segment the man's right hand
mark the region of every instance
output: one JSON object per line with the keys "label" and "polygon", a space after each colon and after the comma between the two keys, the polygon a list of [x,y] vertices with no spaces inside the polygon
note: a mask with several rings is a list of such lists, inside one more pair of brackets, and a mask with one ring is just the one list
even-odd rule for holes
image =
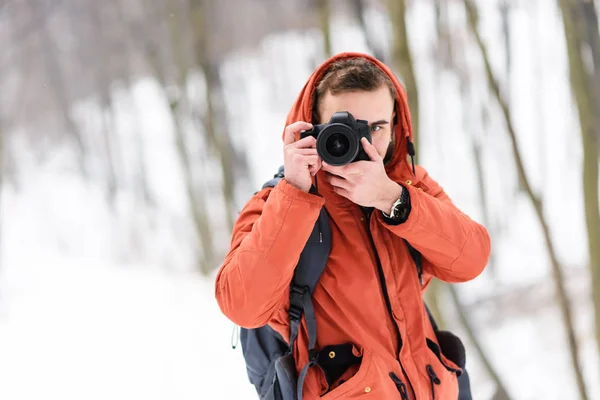
{"label": "man's right hand", "polygon": [[312,135],[295,142],[296,133],[300,131],[312,129],[312,125],[306,122],[298,121],[286,127],[284,133],[284,162],[285,178],[288,183],[305,192],[309,192],[312,184],[312,178],[321,167],[322,163],[316,149],[316,140]]}

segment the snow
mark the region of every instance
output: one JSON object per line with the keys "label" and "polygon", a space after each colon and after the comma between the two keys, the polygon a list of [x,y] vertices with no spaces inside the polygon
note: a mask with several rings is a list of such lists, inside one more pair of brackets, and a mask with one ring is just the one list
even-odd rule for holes
{"label": "snow", "polygon": [[[202,278],[195,272],[193,262],[196,250],[180,166],[175,155],[173,127],[161,89],[151,79],[138,80],[130,96],[118,90],[115,117],[124,175],[113,207],[106,200],[101,152],[90,177],[84,181],[73,167],[66,148],[55,148],[41,166],[15,133],[11,149],[19,154],[19,185],[4,183],[1,200],[0,321],[0,399],[13,400],[47,398],[76,399],[254,399],[254,390],[248,382],[240,348],[231,349],[232,323],[221,314],[214,298],[214,276]],[[460,208],[480,221],[482,216],[469,140],[472,135],[485,139],[484,156],[488,197],[496,229],[492,242],[498,258],[496,284],[489,272],[458,288],[484,346],[514,399],[577,399],[577,393],[542,236],[529,201],[517,189],[513,158],[496,102],[489,99],[482,64],[470,41],[462,62],[469,70],[471,103],[462,104],[457,77],[447,72],[438,75],[431,62],[433,32],[431,4],[413,1],[409,26],[421,96],[422,162]],[[496,2],[486,2],[481,14],[483,33],[506,96],[510,96],[514,122],[529,178],[544,200],[544,208],[560,261],[564,261],[590,400],[600,398],[599,367],[588,285],[580,171],[581,152],[576,115],[571,102],[560,16],[545,0],[517,2],[512,27],[512,72],[506,77]],[[280,138],[288,108],[313,68],[320,48],[318,32],[289,32],[267,38],[256,52],[233,54],[222,70],[236,146],[248,146],[253,186],[269,178],[281,163]],[[543,303],[519,307],[500,313],[490,304],[477,304],[491,294],[532,287],[538,296],[524,297]],[[363,33],[347,21],[334,21],[334,51],[365,51]],[[74,107],[75,118],[83,125],[91,143],[98,139],[102,117],[93,98]],[[493,385],[468,341],[469,365],[475,399],[492,398]],[[126,187],[135,177],[138,153],[146,160],[148,184],[154,204],[145,204]],[[389,26],[378,12],[370,11],[374,34],[387,41]],[[457,4],[450,8],[456,30],[465,25]],[[202,84],[194,85],[192,103],[201,102]],[[488,104],[489,122],[481,119],[480,103]],[[195,165],[203,180],[210,165]],[[138,149],[135,134],[142,133],[145,145]],[[185,131],[193,135],[195,126],[187,120]],[[225,249],[228,243],[220,236],[218,243]],[[457,326],[452,327],[463,338],[467,336]]]}
{"label": "snow", "polygon": [[159,270],[149,271],[146,266],[132,265],[112,266],[96,262],[92,259],[69,259],[30,255],[11,263],[11,274],[3,276],[2,295],[0,308],[0,398],[13,400],[50,398],[79,399],[230,399],[251,398],[253,388],[242,380],[244,371],[239,352],[232,350],[229,344],[233,325],[222,317],[214,302],[210,283],[190,273],[177,274]]}

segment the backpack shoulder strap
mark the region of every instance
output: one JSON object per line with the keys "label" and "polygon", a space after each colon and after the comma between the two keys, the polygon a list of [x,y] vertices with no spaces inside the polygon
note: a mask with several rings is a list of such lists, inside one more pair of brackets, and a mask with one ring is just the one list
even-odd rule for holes
{"label": "backpack shoulder strap", "polygon": [[[328,216],[326,210],[322,208],[308,240],[299,258],[290,287],[290,305],[289,309],[290,327],[290,333],[289,346],[291,350],[297,337],[301,318],[305,316],[307,324],[310,344],[309,352],[314,350],[316,339],[316,321],[312,304],[312,294],[327,264],[331,247],[331,233]],[[269,187],[274,187],[284,176],[284,166],[282,165],[274,176],[263,185],[263,189]]]}
{"label": "backpack shoulder strap", "polygon": [[289,351],[293,352],[293,346],[298,334],[301,319],[303,314],[306,321],[309,342],[308,351],[309,362],[303,367],[298,378],[297,385],[298,398],[302,400],[304,382],[309,368],[316,364],[318,352],[315,348],[317,333],[316,320],[312,300],[312,294],[327,264],[331,248],[331,231],[326,210],[322,208],[309,239],[299,259],[290,288],[290,307],[288,312],[290,321],[290,332]]}
{"label": "backpack shoulder strap", "polygon": [[317,284],[327,264],[331,248],[331,230],[329,224],[329,219],[326,210],[322,208],[308,240],[300,256],[290,288],[290,307],[289,311],[290,323],[290,350],[298,334],[299,323],[303,313],[306,319],[310,343],[309,351],[313,351],[316,340],[316,324],[312,302],[312,295]]}
{"label": "backpack shoulder strap", "polygon": [[[309,363],[302,368],[297,384],[298,398],[302,398],[304,380],[309,368],[316,363],[317,352],[315,348],[317,335],[316,326],[316,320],[312,300],[312,294],[327,264],[331,248],[331,232],[328,215],[324,207],[322,208],[311,233],[299,258],[290,287],[290,304],[288,312],[290,324],[289,351],[291,353],[299,332],[300,323],[303,315],[306,321],[309,341]],[[263,189],[269,187],[274,187],[284,176],[284,169],[281,165],[277,174],[270,180],[263,185]]]}
{"label": "backpack shoulder strap", "polygon": [[279,167],[278,172],[274,175],[272,179],[263,184],[262,189],[264,189],[268,187],[272,187],[276,186],[279,181],[285,176],[284,173],[284,167],[283,165]]}

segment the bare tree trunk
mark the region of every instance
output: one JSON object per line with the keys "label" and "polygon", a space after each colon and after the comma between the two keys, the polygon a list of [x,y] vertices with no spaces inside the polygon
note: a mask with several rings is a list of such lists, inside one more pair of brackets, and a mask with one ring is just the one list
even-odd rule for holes
{"label": "bare tree trunk", "polygon": [[438,45],[436,49],[436,56],[439,66],[445,68],[447,67],[454,68],[453,44],[451,39],[451,35],[449,27],[448,6],[448,0],[435,0],[434,7],[436,22],[436,33]]}
{"label": "bare tree trunk", "polygon": [[324,54],[326,58],[330,57],[332,54],[332,43],[330,27],[330,0],[316,0],[316,5],[318,10],[319,22],[320,28],[323,35],[323,44]]}
{"label": "bare tree trunk", "polygon": [[[205,275],[209,273],[215,259],[212,239],[205,200],[202,193],[198,195],[193,174],[193,167],[188,153],[184,132],[180,122],[180,108],[183,101],[187,106],[187,92],[183,95],[179,94],[177,97],[169,96],[166,90],[167,84],[167,75],[160,62],[159,51],[155,44],[145,43],[145,50],[146,59],[154,76],[163,90],[163,94],[168,101],[173,123],[177,153],[181,163],[186,193],[192,215],[194,229],[199,238],[203,254],[198,259],[198,270]],[[172,24],[169,28],[172,41],[171,45],[174,50],[178,76],[177,81],[180,91],[186,91],[187,71],[181,59],[180,27],[176,24]],[[133,31],[130,36],[134,37]]]}
{"label": "bare tree trunk", "polygon": [[110,115],[105,115],[106,106],[104,101],[101,101],[102,123],[102,134],[104,149],[106,154],[105,161],[107,172],[107,194],[109,202],[114,205],[117,189],[117,181],[114,163],[113,145],[111,135],[112,137]]}
{"label": "bare tree trunk", "polygon": [[140,122],[140,116],[133,97],[133,83],[128,79],[125,86],[129,89],[129,106],[132,113],[131,117],[133,121],[132,128],[135,132],[137,165],[137,174],[136,182],[137,190],[146,206],[154,207],[156,203],[150,192],[148,180],[147,163],[146,159],[144,135]]}
{"label": "bare tree trunk", "polygon": [[[133,95],[135,80],[135,74],[133,65],[132,56],[138,49],[133,37],[129,33],[130,31],[126,29],[125,32],[128,33],[123,39],[121,44],[123,47],[123,53],[127,54],[127,61],[123,63],[123,70],[121,74],[123,78],[124,87],[127,88],[127,100],[131,114],[132,128],[135,133],[136,146],[135,147],[135,155],[137,163],[137,170],[134,178],[134,182],[136,193],[145,205],[151,207],[155,205],[154,200],[150,194],[150,190],[148,182],[148,170],[146,160],[144,140],[144,136],[140,122],[141,117]],[[116,10],[117,24],[125,26],[130,23],[125,17],[121,3],[115,0],[112,5]]]}
{"label": "bare tree trunk", "polygon": [[[129,29],[124,30],[127,35],[123,39],[123,43],[124,53],[128,54],[128,59],[123,65],[123,73],[124,85],[128,90],[128,101],[131,112],[132,124],[135,132],[137,165],[136,189],[146,206],[154,206],[155,202],[150,193],[144,147],[144,140],[142,130],[140,123],[140,117],[138,109],[135,104],[135,100],[133,96],[134,84],[134,74],[131,55],[135,54],[136,50],[136,45],[135,40]],[[123,4],[115,0],[111,5],[116,9],[117,23],[126,26],[132,22],[126,19],[122,10]]]}
{"label": "bare tree trunk", "polygon": [[[437,54],[441,54],[437,64],[438,71],[446,67],[455,73],[460,82],[460,90],[463,101],[463,126],[469,127],[470,123],[469,117],[473,115],[469,93],[470,82],[468,73],[460,69],[456,62],[452,52],[454,48],[453,37],[449,29],[447,6],[447,0],[435,0],[437,38],[438,38]],[[482,361],[487,372],[497,385],[497,400],[509,400],[506,390],[476,334],[468,318],[465,308],[459,299],[455,285],[445,285],[449,289],[452,301],[459,315],[460,323],[465,330],[479,357]],[[475,129],[470,126],[472,141],[472,147],[476,166],[480,200],[484,216],[484,224],[489,228],[491,226],[485,193],[485,181],[483,175],[483,166],[481,160],[481,147],[474,134]],[[493,267],[493,252],[487,267]]]}
{"label": "bare tree trunk", "polygon": [[441,41],[442,31],[443,22],[442,5],[442,0],[434,0],[434,11],[436,22],[435,26],[436,28],[436,35],[438,43]]}
{"label": "bare tree trunk", "polygon": [[[491,232],[493,225],[486,194],[487,183],[484,174],[484,169],[482,157],[482,139],[474,133],[480,131],[486,131],[483,123],[481,128],[473,126],[471,126],[470,119],[473,115],[477,115],[476,109],[469,95],[469,89],[471,85],[467,71],[459,71],[458,67],[454,66],[454,70],[460,81],[460,90],[463,101],[463,116],[462,114],[463,124],[470,135],[471,148],[474,160],[477,183],[479,201],[482,212],[483,223]],[[495,252],[493,248],[486,268],[495,279],[497,271],[496,269]],[[479,114],[484,115],[484,104],[476,107],[481,109]]]}
{"label": "bare tree trunk", "polygon": [[406,0],[388,0],[388,7],[393,29],[393,39],[392,62],[393,66],[398,70],[407,92],[409,107],[411,116],[414,144],[417,151],[417,158],[419,154],[418,148],[419,138],[419,106],[418,89],[413,67],[413,61],[409,45],[406,23]]}
{"label": "bare tree trunk", "polygon": [[[469,74],[464,71],[460,71],[454,66],[455,72],[460,81],[460,90],[463,101],[462,114],[463,124],[469,132],[471,137],[471,146],[475,167],[479,200],[482,212],[483,223],[490,231],[494,228],[492,222],[491,214],[489,208],[486,194],[487,182],[484,175],[484,168],[482,158],[482,139],[476,136],[475,132],[479,131],[484,132],[486,127],[477,127],[471,126],[469,119],[474,115],[479,114],[473,112],[475,108],[473,103],[469,95],[469,89],[472,85],[469,79]],[[496,253],[493,247],[486,268],[495,279],[497,274],[496,265]],[[484,109],[485,105],[479,105],[478,108],[481,108],[481,116],[485,113]],[[489,233],[493,236],[492,232]]]}
{"label": "bare tree trunk", "polygon": [[[3,221],[1,217],[3,216],[2,208],[3,204],[1,201],[4,190],[5,180],[5,167],[6,153],[5,145],[6,147],[5,133],[3,129],[3,121],[0,113],[0,257],[3,249],[3,230],[2,232]],[[0,261],[0,269],[2,269],[2,265]],[[0,260],[2,260],[1,256]]]}
{"label": "bare tree trunk", "polygon": [[[560,0],[567,46],[571,83],[573,94],[578,110],[583,150],[583,176],[584,206],[587,230],[589,255],[589,265],[592,281],[591,286],[595,317],[597,343],[600,348],[600,218],[598,188],[599,173],[598,168],[599,158],[598,145],[596,138],[600,137],[600,99],[597,88],[600,83],[598,71],[600,66],[597,14],[593,3],[584,3],[577,0]],[[586,43],[591,49],[594,66],[592,71],[587,70],[581,50],[585,50]],[[586,15],[591,11],[595,15]]]}
{"label": "bare tree trunk", "polygon": [[[548,159],[546,141],[547,134],[546,119],[543,109],[544,97],[545,95],[542,89],[543,81],[543,70],[546,66],[541,53],[541,47],[537,40],[532,40],[530,47],[531,54],[533,55],[533,92],[536,97],[534,104],[534,112],[532,116],[536,123],[535,131],[534,133],[538,144],[537,148],[539,160],[539,167],[541,182],[540,186],[542,191],[546,192],[552,184],[550,176],[548,172]],[[529,30],[532,36],[539,38],[539,15],[537,11],[537,4],[538,0],[528,3],[528,9],[530,21]]]}
{"label": "bare tree trunk", "polygon": [[588,0],[577,0],[580,6],[580,21],[584,20],[580,27],[585,27],[586,40],[592,57],[594,66],[592,82],[593,92],[595,101],[596,111],[595,115],[596,119],[596,129],[595,136],[596,144],[600,151],[600,63],[600,41],[599,30],[598,15],[594,1]]}
{"label": "bare tree trunk", "polygon": [[[105,154],[106,152],[105,163],[107,171],[107,193],[109,202],[114,206],[117,190],[118,182],[116,165],[121,163],[119,161],[118,140],[114,117],[112,97],[110,91],[110,74],[103,68],[97,68],[94,75],[95,82],[100,104],[102,125],[102,135]],[[106,42],[107,38],[103,37],[103,33],[106,27],[102,19],[100,7],[103,7],[100,3],[89,4],[90,18],[93,26],[94,38],[97,44],[94,50],[94,55],[99,54],[101,59],[108,55],[110,50]]]}
{"label": "bare tree trunk", "polygon": [[150,192],[148,180],[147,163],[146,159],[144,135],[140,122],[141,117],[137,107],[136,106],[133,94],[134,85],[131,79],[131,69],[125,80],[125,86],[128,90],[128,101],[132,122],[132,128],[134,132],[136,144],[135,147],[135,156],[137,159],[137,169],[135,178],[135,184],[136,190],[144,205],[151,207],[155,206],[155,202]]}
{"label": "bare tree trunk", "polygon": [[508,393],[498,374],[494,368],[476,336],[474,329],[461,302],[456,289],[453,285],[448,285],[452,299],[458,313],[460,321],[476,350],[487,372],[495,383],[496,385],[496,394],[493,399],[500,400],[510,400]]}
{"label": "bare tree trunk", "polygon": [[384,57],[384,53],[381,47],[376,42],[372,35],[367,22],[365,15],[365,0],[351,0],[351,5],[358,20],[362,30],[365,36],[365,40],[368,47],[374,57],[383,62],[387,62]]}
{"label": "bare tree trunk", "polygon": [[209,47],[210,34],[207,27],[208,0],[191,0],[192,28],[194,32],[194,42],[196,62],[203,72],[206,84],[206,111],[203,122],[209,145],[217,152],[223,175],[223,193],[225,202],[227,227],[230,232],[233,228],[236,214],[235,203],[236,174],[234,150],[225,121],[219,119],[225,115],[223,101],[222,88],[218,68],[218,64],[211,59]]}
{"label": "bare tree trunk", "polygon": [[[448,325],[441,305],[443,304],[442,297],[447,284],[433,277],[427,289],[424,294],[425,301],[439,328],[446,329]],[[443,29],[443,20],[440,0],[436,0],[435,3],[437,41],[438,44],[442,43],[441,37]],[[402,45],[408,52],[408,40],[405,27],[401,32],[396,21],[394,24],[396,31],[394,34],[394,47],[399,40],[403,41]],[[394,4],[390,3],[390,13],[394,13],[392,18],[399,18],[404,23],[406,17],[404,9],[400,12],[397,8],[399,4],[392,0]],[[416,136],[417,130],[415,124],[416,123],[415,116],[418,120],[418,98],[410,106],[413,125],[413,132]],[[398,63],[406,63],[408,59],[397,60],[397,51],[393,51],[393,58],[395,62],[394,66],[398,67]],[[436,72],[435,83],[437,88],[440,84],[440,74]],[[436,63],[436,71],[439,72],[442,68],[442,63]],[[412,65],[405,67],[405,70],[412,70]],[[439,129],[435,129],[435,133],[439,134]],[[416,93],[416,83],[414,83],[414,90]],[[412,98],[409,94],[409,103]],[[435,61],[441,61],[437,57]],[[403,36],[398,37],[399,34]]]}
{"label": "bare tree trunk", "polygon": [[[472,152],[476,169],[477,181],[479,200],[482,211],[484,225],[490,229],[492,228],[492,223],[486,195],[486,180],[484,177],[484,170],[482,160],[482,147],[477,138],[472,134],[471,142]],[[496,278],[497,273],[496,262],[496,255],[494,250],[492,249],[487,268],[492,276]]]}
{"label": "bare tree trunk", "polygon": [[44,11],[44,7],[29,0],[27,3],[32,12],[32,15],[38,16],[41,22],[39,33],[39,37],[41,41],[40,47],[43,54],[45,70],[48,75],[48,83],[52,88],[57,103],[60,108],[61,116],[65,125],[75,144],[78,151],[76,155],[76,159],[80,170],[83,175],[87,177],[87,169],[85,161],[86,155],[86,151],[82,136],[75,122],[70,113],[70,104],[67,93],[67,83],[65,78],[62,73],[60,65],[56,57],[57,52],[52,41],[52,36],[46,19],[43,15]]}
{"label": "bare tree trunk", "polygon": [[199,270],[203,275],[207,276],[212,270],[215,259],[214,248],[210,231],[210,223],[208,219],[207,209],[205,199],[202,193],[198,194],[196,189],[196,185],[193,178],[193,167],[188,152],[184,133],[179,121],[178,112],[178,106],[176,102],[171,102],[171,109],[174,119],[177,151],[181,160],[183,168],[185,184],[186,189],[194,223],[195,229],[200,238],[203,254],[199,259]]}
{"label": "bare tree trunk", "polygon": [[553,275],[559,300],[559,305],[564,321],[569,347],[572,365],[575,375],[580,396],[583,400],[587,400],[587,396],[581,366],[569,299],[565,285],[563,269],[557,258],[555,249],[552,242],[548,224],[543,213],[542,200],[535,194],[526,174],[516,137],[511,115],[508,106],[502,97],[498,82],[492,70],[487,50],[478,29],[478,20],[476,8],[472,0],[464,0],[469,28],[474,36],[481,53],[485,66],[488,83],[502,110],[511,142],[513,154],[515,158],[518,174],[530,201],[534,207],[536,216],[541,226],[552,268]]}
{"label": "bare tree trunk", "polygon": [[[463,113],[463,125],[470,131],[473,155],[475,162],[478,186],[479,198],[483,214],[484,225],[491,229],[490,215],[485,193],[486,183],[482,161],[481,150],[481,145],[478,139],[474,133],[477,129],[469,124],[469,118],[473,113],[472,101],[468,94],[470,85],[469,74],[465,71],[461,71],[454,69],[461,83],[461,96],[464,100]],[[457,290],[453,285],[449,285],[452,300],[458,312],[461,324],[465,329],[479,356],[482,361],[487,372],[496,385],[496,393],[493,400],[509,400],[508,392],[491,362],[477,336],[458,295]],[[495,270],[495,251],[492,249],[487,268],[494,276]]]}
{"label": "bare tree trunk", "polygon": [[170,24],[170,30],[172,37],[172,46],[174,50],[174,58],[177,64],[177,83],[181,92],[178,98],[170,100],[171,111],[174,119],[177,150],[183,165],[186,187],[196,231],[199,236],[202,246],[203,254],[199,261],[199,270],[204,276],[209,275],[216,263],[216,259],[207,210],[206,200],[202,192],[198,193],[197,186],[194,179],[194,170],[193,163],[188,153],[188,146],[184,131],[180,123],[181,113],[186,112],[191,115],[187,92],[187,69],[183,55],[183,39],[182,30],[176,19],[171,19]]}
{"label": "bare tree trunk", "polygon": [[509,0],[501,0],[499,5],[499,9],[501,17],[502,25],[502,29],[504,45],[504,49],[506,56],[506,65],[505,65],[507,76],[507,81],[510,81],[511,70],[512,65],[511,54],[511,47],[510,24],[509,15],[510,13],[511,5]]}

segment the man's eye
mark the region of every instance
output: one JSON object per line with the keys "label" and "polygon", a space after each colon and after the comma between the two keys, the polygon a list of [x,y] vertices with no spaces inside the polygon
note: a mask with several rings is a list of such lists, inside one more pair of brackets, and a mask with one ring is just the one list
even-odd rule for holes
{"label": "man's eye", "polygon": [[372,126],[371,129],[374,133],[375,132],[381,130],[382,128],[381,126],[375,125],[377,126]]}

